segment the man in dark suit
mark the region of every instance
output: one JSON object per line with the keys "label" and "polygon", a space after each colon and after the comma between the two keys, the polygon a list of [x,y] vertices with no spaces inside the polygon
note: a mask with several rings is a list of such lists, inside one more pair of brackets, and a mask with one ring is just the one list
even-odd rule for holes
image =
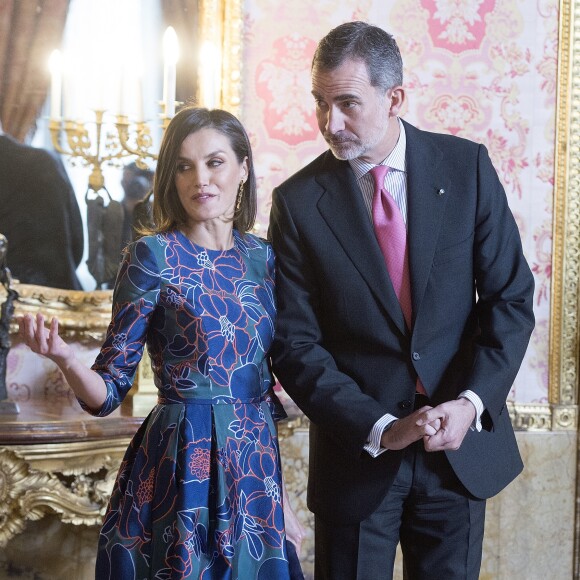
{"label": "man in dark suit", "polygon": [[[479,578],[486,501],[516,477],[523,468],[505,402],[524,355],[533,327],[533,278],[524,257],[518,231],[501,185],[484,146],[463,139],[421,131],[397,117],[404,101],[401,58],[395,40],[382,29],[355,21],[333,29],[318,45],[312,65],[312,87],[319,127],[330,149],[273,191],[270,234],[277,257],[278,320],[273,355],[274,370],[283,386],[311,421],[308,503],[315,515],[316,579],[391,579],[396,548],[400,541],[407,578],[449,580]],[[404,283],[391,271],[379,224],[390,212],[385,193],[395,202],[403,233]],[[388,165],[386,177],[374,177],[376,165]],[[410,305],[402,299],[406,283]],[[395,235],[386,231],[387,243]]]}
{"label": "man in dark suit", "polygon": [[83,289],[76,275],[76,269],[82,259],[83,249],[83,227],[79,208],[73,189],[62,162],[58,156],[47,151],[20,143],[2,131],[0,126],[0,233],[4,234],[8,241],[7,263],[14,278],[20,282],[67,289]]}

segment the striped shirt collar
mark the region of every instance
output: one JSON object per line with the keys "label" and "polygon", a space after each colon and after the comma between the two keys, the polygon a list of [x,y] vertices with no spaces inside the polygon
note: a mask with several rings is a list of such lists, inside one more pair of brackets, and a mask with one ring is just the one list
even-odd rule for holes
{"label": "striped shirt collar", "polygon": [[[406,134],[402,121],[397,117],[399,125],[400,131],[399,137],[394,148],[381,165],[386,165],[398,171],[406,172]],[[376,165],[357,159],[353,159],[348,161],[355,174],[357,180],[359,180],[371,170]]]}

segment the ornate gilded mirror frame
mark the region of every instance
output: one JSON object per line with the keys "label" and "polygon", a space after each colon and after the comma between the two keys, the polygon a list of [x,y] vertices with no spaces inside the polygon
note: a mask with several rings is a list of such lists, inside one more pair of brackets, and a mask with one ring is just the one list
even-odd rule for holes
{"label": "ornate gilded mirror frame", "polygon": [[559,43],[556,107],[556,133],[553,226],[552,273],[549,362],[549,401],[551,409],[551,430],[563,430],[576,429],[578,420],[578,367],[579,363],[578,320],[580,237],[580,115],[580,88],[578,84],[580,77],[580,52],[575,36],[580,30],[580,2],[573,0],[560,0]]}
{"label": "ornate gilded mirror frame", "polygon": [[550,331],[548,383],[548,404],[510,404],[510,414],[516,430],[553,431],[577,430],[578,422],[578,369],[579,365],[578,316],[580,252],[580,94],[580,52],[574,43],[576,33],[580,31],[580,2],[573,0],[559,0],[559,38],[556,99],[556,133],[553,211]]}
{"label": "ornate gilded mirror frame", "polygon": [[[579,327],[578,323],[580,266],[580,51],[576,36],[580,31],[580,2],[576,0],[560,0],[557,91],[553,234],[549,366],[549,398],[552,430],[575,430],[578,426]],[[574,538],[574,578],[580,577],[580,485],[580,464],[577,460],[576,508]]]}

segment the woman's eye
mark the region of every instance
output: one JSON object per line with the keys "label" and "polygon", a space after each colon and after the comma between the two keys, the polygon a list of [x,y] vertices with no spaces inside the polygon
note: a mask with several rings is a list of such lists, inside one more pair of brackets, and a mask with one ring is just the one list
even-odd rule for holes
{"label": "woman's eye", "polygon": [[177,167],[177,172],[181,173],[186,171],[188,170],[190,166],[186,164],[178,164]]}
{"label": "woman's eye", "polygon": [[220,159],[213,159],[208,162],[208,166],[214,168],[219,166],[224,162]]}

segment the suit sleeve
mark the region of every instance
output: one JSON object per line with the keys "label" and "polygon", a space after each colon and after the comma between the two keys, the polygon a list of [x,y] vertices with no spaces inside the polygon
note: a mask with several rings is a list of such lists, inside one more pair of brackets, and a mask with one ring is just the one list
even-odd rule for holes
{"label": "suit sleeve", "polygon": [[55,161],[55,174],[54,187],[63,190],[60,192],[63,197],[63,205],[66,209],[66,213],[64,219],[68,237],[68,245],[70,249],[70,262],[74,269],[80,265],[84,249],[83,225],[80,210],[73,187],[62,161],[58,155],[54,154],[53,157]]}
{"label": "suit sleeve", "polygon": [[19,228],[26,233],[27,242],[22,239],[14,246],[14,274],[23,282],[69,289],[82,289],[75,270],[81,261],[83,250],[83,230],[80,212],[71,183],[59,158],[41,149],[32,151],[27,169],[29,173],[22,178],[22,203],[27,205],[27,211],[22,211],[19,217]]}
{"label": "suit sleeve", "polygon": [[363,393],[353,379],[340,371],[331,355],[324,347],[317,314],[320,295],[317,289],[316,266],[301,243],[300,234],[279,190],[275,189],[273,193],[269,233],[276,255],[276,288],[278,311],[275,340],[272,349],[273,370],[283,387],[312,422],[322,427],[337,438],[336,444],[346,446],[352,453],[361,453],[373,426],[387,411],[376,400]]}
{"label": "suit sleeve", "polygon": [[479,333],[474,342],[474,356],[467,387],[479,395],[492,421],[502,412],[525,353],[534,324],[533,303],[534,280],[523,253],[518,227],[508,206],[506,195],[484,146],[480,146],[478,162],[478,204],[476,216],[474,248],[474,272],[478,298],[476,309]]}

